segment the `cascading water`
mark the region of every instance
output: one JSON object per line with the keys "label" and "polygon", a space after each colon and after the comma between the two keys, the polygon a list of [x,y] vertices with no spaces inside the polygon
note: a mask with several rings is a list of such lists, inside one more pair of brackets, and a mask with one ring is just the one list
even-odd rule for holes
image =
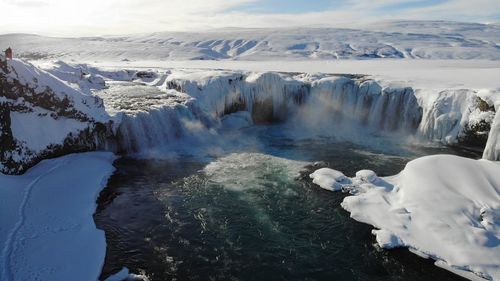
{"label": "cascading water", "polygon": [[137,153],[153,148],[161,150],[165,152],[180,139],[189,140],[193,141],[205,137],[210,137],[213,132],[210,128],[214,126],[215,121],[211,120],[200,111],[189,105],[176,105],[174,106],[166,106],[150,110],[146,112],[143,111],[132,114],[124,114],[118,132],[119,146],[120,150],[129,153]]}
{"label": "cascading water", "polygon": [[221,118],[237,112],[248,112],[254,123],[270,123],[278,121],[288,123],[288,128],[298,131],[307,131],[311,129],[322,131],[331,131],[335,134],[361,127],[378,132],[405,132],[414,133],[422,117],[422,111],[411,88],[383,88],[375,81],[339,76],[314,77],[305,75],[292,76],[275,73],[253,74],[246,76],[239,74],[229,73],[195,81],[176,78],[167,79],[165,84],[177,93],[166,97],[160,92],[132,97],[128,99],[178,98],[183,95],[183,101],[173,104],[168,102],[162,105],[150,106],[134,112],[123,113],[118,131],[118,139],[120,150],[129,153],[134,153],[171,148],[172,144],[179,143],[185,144],[197,139],[205,141],[209,138],[221,137],[216,131],[222,128]]}
{"label": "cascading water", "polygon": [[309,97],[305,104],[299,110],[299,114],[294,118],[298,123],[306,124],[317,130],[332,129],[343,132],[349,129],[358,128],[363,132],[363,128],[379,132],[405,132],[412,133],[416,130],[421,118],[421,110],[411,88],[388,88],[382,89],[380,85],[373,81],[362,82],[342,77],[323,79],[313,83]]}

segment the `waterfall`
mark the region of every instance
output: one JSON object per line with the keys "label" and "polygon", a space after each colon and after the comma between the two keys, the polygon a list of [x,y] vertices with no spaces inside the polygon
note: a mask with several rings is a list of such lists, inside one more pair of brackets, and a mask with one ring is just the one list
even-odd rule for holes
{"label": "waterfall", "polygon": [[245,74],[229,72],[196,79],[182,77],[170,77],[166,79],[165,86],[187,94],[191,99],[187,103],[157,107],[132,113],[123,113],[118,131],[119,150],[128,153],[139,153],[150,150],[168,151],[176,144],[182,145],[205,142],[210,138],[221,137],[217,132],[224,124],[219,121],[225,117],[236,112],[246,112],[253,119],[253,123],[269,123],[278,121],[288,123],[298,131],[313,128],[320,130],[341,129],[364,127],[379,132],[415,132],[422,117],[422,110],[411,88],[383,88],[376,81],[339,76],[327,76],[289,75],[277,73]]}
{"label": "waterfall", "polygon": [[166,86],[186,93],[190,96],[196,99],[199,106],[208,113],[215,117],[221,117],[221,116],[239,111],[247,111],[251,113],[255,123],[277,120],[282,120],[286,118],[296,105],[301,103],[310,92],[309,84],[278,73],[251,74],[247,76],[242,74],[230,72],[228,73],[219,73],[214,77],[206,77],[198,81],[184,78],[180,79],[172,78],[167,79]]}
{"label": "waterfall", "polygon": [[121,117],[121,122],[117,132],[118,148],[119,152],[132,153],[141,153],[146,152],[152,149],[161,153],[168,152],[172,149],[182,144],[186,145],[193,144],[206,138],[214,137],[212,128],[216,126],[217,122],[206,115],[193,104],[188,103],[171,106],[165,106],[147,111],[142,111],[131,114],[123,114]]}
{"label": "waterfall", "polygon": [[365,133],[366,129],[378,133],[383,132],[414,133],[421,119],[422,111],[411,88],[382,88],[379,84],[373,81],[359,81],[344,77],[332,77],[315,81],[311,87],[311,92],[304,105],[299,108],[298,113],[293,119],[296,124],[301,124],[311,130],[320,131],[324,134],[330,131],[336,134],[350,133],[359,135]]}
{"label": "waterfall", "polygon": [[[489,103],[479,98],[479,94],[473,90],[462,89],[429,92],[406,87],[382,87],[378,82],[359,76],[315,74],[252,73],[215,71],[192,74],[168,74],[162,86],[187,97],[186,102],[173,105],[156,106],[133,113],[123,113],[118,131],[119,150],[126,153],[135,153],[154,150],[170,151],[177,143],[177,147],[198,146],[212,138],[220,138],[226,124],[236,127],[252,124],[280,122],[287,124],[287,128],[299,133],[340,136],[348,140],[361,139],[370,134],[393,134],[416,137],[421,140],[439,141],[446,144],[466,144],[471,139],[476,140],[487,132],[481,125],[486,124],[489,129],[494,111],[483,105]],[[496,121],[490,135],[485,155],[488,159],[497,159],[499,149],[497,143],[500,122]],[[230,115],[234,117],[232,121],[227,121]]]}

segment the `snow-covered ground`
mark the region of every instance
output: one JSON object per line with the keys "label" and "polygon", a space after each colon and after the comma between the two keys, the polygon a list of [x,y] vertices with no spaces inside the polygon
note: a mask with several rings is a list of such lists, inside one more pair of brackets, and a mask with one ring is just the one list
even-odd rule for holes
{"label": "snow-covered ground", "polygon": [[0,173],[0,197],[3,201],[0,205],[0,280],[80,280],[84,281],[95,280],[99,277],[106,253],[106,245],[104,232],[96,228],[93,218],[99,193],[105,186],[114,169],[112,165],[114,154],[106,152],[90,152],[92,153],[74,154],[51,160],[46,160],[40,163],[21,176],[7,176]]}
{"label": "snow-covered ground", "polygon": [[368,25],[360,25],[353,29],[340,28],[238,29],[234,28],[199,32],[167,32],[121,36],[88,37],[84,38],[54,38],[22,34],[0,35],[0,49],[4,49],[11,45],[15,52],[27,58],[54,58],[66,60],[71,59],[83,61],[107,60],[112,57],[114,61],[127,60],[294,60],[370,59],[375,58],[456,59],[477,59],[496,60],[500,59],[499,44],[500,26],[495,24],[485,24],[433,21],[397,21]]}
{"label": "snow-covered ground", "polygon": [[325,189],[333,191],[342,190],[353,194],[344,199],[341,206],[351,213],[351,217],[358,221],[373,225],[376,229],[372,231],[379,245],[384,248],[407,247],[413,252],[424,257],[431,257],[436,260],[437,265],[470,279],[485,278],[491,280],[500,280],[500,189],[500,163],[483,160],[474,160],[448,155],[426,156],[409,162],[403,171],[396,176],[380,178],[372,171],[364,170],[358,172],[354,178],[348,178],[338,171],[327,168],[319,169],[310,175],[314,182]]}
{"label": "snow-covered ground", "polygon": [[[120,62],[109,60],[99,61],[88,61],[89,64],[101,67],[105,69],[188,69],[202,71],[218,69],[261,72],[269,71],[303,73],[324,73],[368,75],[377,79],[389,82],[424,88],[500,88],[499,76],[500,78],[500,61],[482,60],[422,60],[400,59],[354,60],[324,60],[320,61],[308,60],[298,60],[294,61],[280,60],[258,61],[233,61],[229,60],[219,61],[202,61],[198,60],[188,61],[179,60],[171,61],[164,61],[142,60],[126,62]],[[43,65],[43,60],[35,63]]]}

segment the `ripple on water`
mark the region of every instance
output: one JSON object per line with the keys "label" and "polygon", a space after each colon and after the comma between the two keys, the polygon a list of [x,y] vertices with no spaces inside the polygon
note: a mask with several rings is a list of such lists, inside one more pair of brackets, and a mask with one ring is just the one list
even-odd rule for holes
{"label": "ripple on water", "polygon": [[[136,272],[145,272],[153,280],[333,280],[457,280],[457,277],[404,250],[385,251],[375,247],[370,226],[356,222],[339,206],[345,195],[323,191],[306,181],[294,180],[295,176],[307,162],[291,160],[260,153],[233,153],[208,163],[188,158],[180,159],[175,162],[125,159],[115,162],[118,172],[113,176],[101,197],[98,211],[95,216],[97,225],[106,231],[108,249],[103,277],[126,266]],[[385,166],[386,173],[395,173],[410,157],[374,157],[369,153],[355,153],[356,147],[339,144],[336,148],[316,160],[328,160],[331,166],[342,165],[348,168],[347,173],[353,173],[360,168],[350,162]],[[280,151],[290,157],[290,152]]]}

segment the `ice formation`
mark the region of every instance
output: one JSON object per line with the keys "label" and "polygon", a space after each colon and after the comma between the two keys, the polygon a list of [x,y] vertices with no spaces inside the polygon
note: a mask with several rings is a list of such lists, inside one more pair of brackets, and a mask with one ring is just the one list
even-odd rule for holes
{"label": "ice formation", "polygon": [[[140,112],[125,113],[119,128],[119,144],[124,151],[135,152],[161,147],[166,141],[170,144],[177,139],[191,138],[201,131],[206,137],[208,132],[213,132],[221,127],[221,121],[226,120],[234,113],[244,116],[251,116],[251,121],[243,121],[248,124],[280,122],[290,123],[302,133],[313,133],[319,135],[333,135],[354,139],[355,135],[386,134],[413,136],[420,141],[438,141],[448,145],[460,145],[484,147],[488,138],[488,132],[496,113],[495,104],[498,100],[497,90],[456,89],[431,91],[402,86],[386,86],[382,83],[364,76],[315,74],[262,73],[234,71],[197,71],[175,70],[165,74],[157,73],[155,81],[146,82],[161,91],[144,99],[145,95],[132,97],[114,93],[113,107],[122,100],[129,105],[135,103]],[[197,124],[198,131],[194,134],[185,124]],[[489,159],[495,159],[495,154],[484,154]],[[152,100],[155,105],[146,105]],[[496,141],[494,136],[489,145]],[[490,135],[495,134],[493,129]]]}

